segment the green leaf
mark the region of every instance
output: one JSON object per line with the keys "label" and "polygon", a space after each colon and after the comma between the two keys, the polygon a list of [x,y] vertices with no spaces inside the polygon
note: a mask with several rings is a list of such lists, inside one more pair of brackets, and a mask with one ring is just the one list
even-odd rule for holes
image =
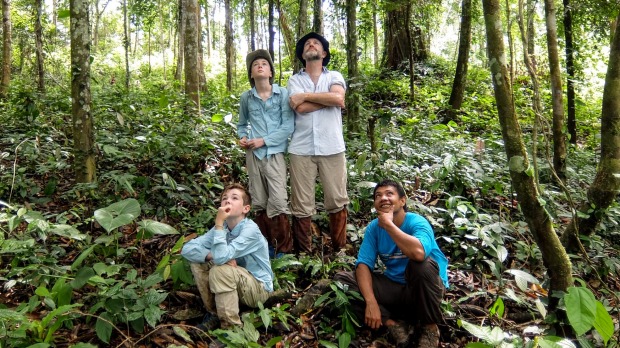
{"label": "green leaf", "polygon": [[86,236],[88,235],[80,233],[77,229],[69,225],[64,224],[61,224],[57,225],[53,225],[51,229],[50,230],[51,233],[64,237],[70,238],[76,240],[84,240],[88,237]]}
{"label": "green leaf", "polygon": [[319,343],[325,347],[328,348],[339,348],[338,346],[328,341],[323,340],[319,340]]}
{"label": "green leaf", "polygon": [[92,245],[81,253],[71,265],[71,269],[74,270],[78,268],[82,263],[93,251],[96,245]]}
{"label": "green leaf", "polygon": [[471,342],[473,343],[469,343],[464,347],[467,348],[494,348],[493,346],[479,342]]}
{"label": "green leaf", "polygon": [[160,319],[163,312],[158,306],[157,306],[152,305],[147,308],[146,308],[144,312],[144,316],[147,322],[151,327],[155,328]]}
{"label": "green leaf", "polygon": [[212,115],[211,120],[212,122],[217,123],[221,122],[224,118],[225,117],[221,114],[217,113],[217,114]]}
{"label": "green leaf", "polygon": [[47,343],[38,343],[28,346],[28,348],[46,348],[51,347],[51,345]]}
{"label": "green leaf", "polygon": [[526,170],[526,166],[525,159],[523,156],[514,156],[509,159],[509,170],[512,171],[519,173],[522,172]]}
{"label": "green leaf", "polygon": [[141,211],[140,205],[136,199],[130,198],[113,204],[105,208],[102,208],[95,211],[94,216],[97,221],[108,233],[119,227],[131,223],[134,219],[138,217]]}
{"label": "green leaf", "polygon": [[178,326],[174,326],[173,329],[174,333],[178,336],[182,338],[187,342],[189,342],[193,343],[193,340],[192,340],[190,335],[182,328]]}
{"label": "green leaf", "polygon": [[596,318],[594,323],[594,327],[603,339],[606,347],[609,339],[613,336],[614,330],[614,325],[611,317],[601,302],[596,301]]}
{"label": "green leaf", "polygon": [[582,287],[570,287],[564,297],[564,300],[569,321],[575,332],[579,337],[591,329],[595,321],[597,308],[596,305],[596,299],[589,289]]}
{"label": "green leaf", "polygon": [[539,338],[538,343],[540,348],[576,348],[576,346],[568,339],[558,337],[554,336],[545,336]]}
{"label": "green leaf", "polygon": [[534,277],[528,273],[524,271],[515,269],[509,269],[504,272],[509,273],[515,276],[515,280],[517,285],[521,291],[525,292],[527,289],[527,283],[540,284],[540,282]]}
{"label": "green leaf", "polygon": [[42,297],[50,297],[51,295],[49,291],[46,287],[42,286],[40,286],[35,290],[35,294],[36,294]]}
{"label": "green leaf", "polygon": [[90,267],[82,267],[77,273],[75,277],[70,283],[71,287],[74,289],[79,289],[83,287],[89,280],[91,277],[95,276],[95,271]]}
{"label": "green leaf", "polygon": [[338,338],[339,348],[346,348],[350,345],[351,341],[351,335],[347,332],[343,332]]}
{"label": "green leaf", "polygon": [[70,10],[68,9],[61,9],[59,10],[58,11],[58,19],[69,18],[70,16]]}
{"label": "green leaf", "polygon": [[[95,327],[96,333],[99,339],[105,343],[109,343],[113,328],[111,324],[108,321],[112,321],[111,317],[108,312],[103,312],[97,320]],[[106,322],[104,319],[108,320]]]}
{"label": "green leaf", "polygon": [[42,319],[41,324],[43,327],[47,327],[50,325],[51,321],[57,319],[57,317],[61,316],[70,311],[74,308],[82,306],[82,304],[77,303],[79,304],[74,304],[61,306],[54,310],[50,312]]}
{"label": "green leaf", "polygon": [[97,347],[99,346],[88,343],[83,343],[81,342],[74,345],[71,345],[70,348],[99,348]]}
{"label": "green leaf", "polygon": [[501,297],[499,297],[494,303],[488,312],[492,315],[496,315],[498,318],[502,318],[504,314],[504,303]]}
{"label": "green leaf", "polygon": [[165,235],[180,234],[177,230],[170,225],[153,220],[146,219],[139,222],[138,225],[146,232],[148,233],[144,235],[149,237],[153,235]]}

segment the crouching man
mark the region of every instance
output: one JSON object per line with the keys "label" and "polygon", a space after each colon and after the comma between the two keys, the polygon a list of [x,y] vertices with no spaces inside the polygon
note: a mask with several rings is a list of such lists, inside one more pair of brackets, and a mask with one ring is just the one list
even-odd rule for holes
{"label": "crouching man", "polygon": [[218,317],[223,329],[242,325],[239,313],[239,303],[255,308],[259,302],[265,302],[273,290],[273,273],[270,265],[267,242],[256,224],[245,216],[250,212],[251,196],[241,184],[233,184],[225,188],[221,196],[221,203],[215,219],[215,226],[203,235],[188,242],[183,247],[181,255],[191,262],[191,269],[201,297],[208,312],[201,327],[209,330],[217,328]]}
{"label": "crouching man", "polygon": [[[439,343],[439,330],[437,324],[443,322],[442,312],[440,306],[444,291],[448,287],[447,272],[448,260],[437,245],[432,228],[426,219],[415,213],[407,212],[405,192],[401,185],[395,181],[384,180],[374,188],[374,204],[378,217],[367,226],[359,252],[355,271],[337,273],[335,279],[360,292],[364,299],[363,303],[354,304],[354,309],[359,319],[373,330],[385,326],[398,347],[410,347],[410,327],[419,326],[419,347],[437,347]],[[378,258],[386,268],[383,273],[373,272]]]}

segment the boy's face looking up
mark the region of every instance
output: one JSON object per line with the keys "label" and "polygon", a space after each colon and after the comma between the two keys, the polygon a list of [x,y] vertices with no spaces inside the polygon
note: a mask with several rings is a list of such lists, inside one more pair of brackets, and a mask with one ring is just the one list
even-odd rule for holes
{"label": "boy's face looking up", "polygon": [[252,62],[251,71],[251,77],[255,79],[259,77],[262,77],[268,79],[273,76],[272,75],[271,66],[267,60],[263,58],[258,58]]}
{"label": "boy's face looking up", "polygon": [[406,197],[401,195],[401,194],[397,188],[391,185],[384,185],[376,188],[374,192],[374,206],[377,211],[388,212],[391,208],[395,214],[400,211],[405,206],[406,202]]}
{"label": "boy's face looking up", "polygon": [[230,217],[245,216],[250,210],[250,203],[249,198],[244,190],[237,188],[231,188],[226,190],[222,193],[221,200],[221,207],[226,207],[230,209]]}

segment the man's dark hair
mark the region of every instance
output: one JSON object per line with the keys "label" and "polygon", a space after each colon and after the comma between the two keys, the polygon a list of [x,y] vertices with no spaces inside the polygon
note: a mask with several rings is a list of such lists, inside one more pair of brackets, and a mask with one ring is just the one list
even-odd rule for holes
{"label": "man's dark hair", "polygon": [[[378,188],[389,186],[393,187],[397,192],[399,196],[399,198],[402,197],[406,197],[406,194],[404,189],[401,184],[393,180],[387,179],[385,179],[378,183],[377,183],[373,191],[373,201]],[[405,201],[405,204],[403,208],[406,213],[408,210],[407,206]]]}

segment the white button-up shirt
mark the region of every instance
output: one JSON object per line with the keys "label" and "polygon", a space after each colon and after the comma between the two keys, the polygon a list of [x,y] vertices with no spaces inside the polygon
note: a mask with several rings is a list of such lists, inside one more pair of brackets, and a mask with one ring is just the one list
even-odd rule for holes
{"label": "white button-up shirt", "polygon": [[[345,151],[345,147],[343,133],[342,116],[340,107],[333,106],[331,107],[325,107],[315,111],[302,114],[295,112],[295,127],[289,147],[288,152],[296,155],[317,156],[324,156],[337,154]],[[332,85],[340,85],[346,89],[346,84],[344,78],[339,72],[330,71],[323,67],[323,71],[319,78],[318,83],[315,85],[311,78],[303,69],[289,79],[287,87],[290,95],[294,95],[298,93],[316,93],[329,92]]]}

